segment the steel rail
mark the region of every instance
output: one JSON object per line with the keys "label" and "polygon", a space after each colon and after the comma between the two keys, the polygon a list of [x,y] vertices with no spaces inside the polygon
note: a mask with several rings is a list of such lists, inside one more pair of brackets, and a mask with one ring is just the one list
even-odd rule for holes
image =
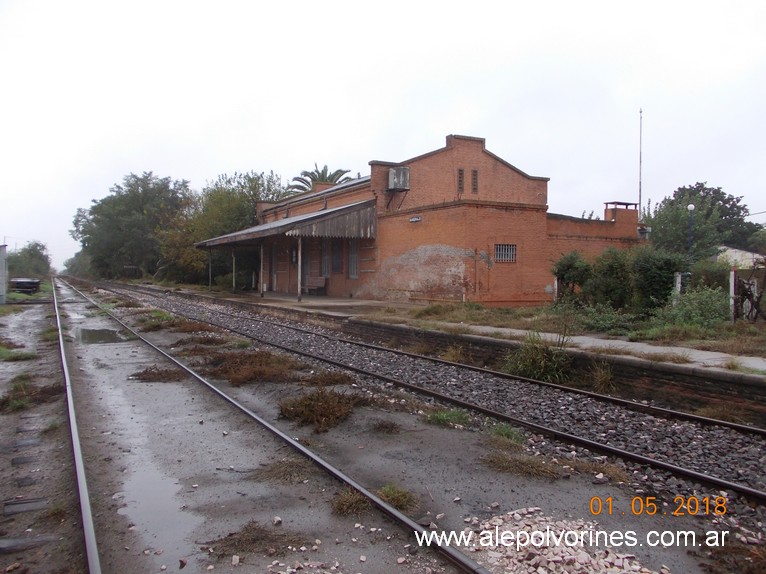
{"label": "steel rail", "polygon": [[615,447],[518,418],[410,383],[352,365],[303,351],[293,349],[287,346],[263,340],[250,334],[229,328],[230,331],[280,349],[349,370],[387,382],[398,387],[431,397],[446,403],[470,410],[510,423],[527,428],[536,432],[595,450],[665,470],[677,475],[693,479],[706,484],[731,490],[748,496],[766,504],[766,492],[744,485],[688,469],[636,453]]}
{"label": "steel rail", "polygon": [[[766,437],[766,429],[759,427],[692,414],[687,412],[639,403],[626,399],[530,378],[467,364],[449,361],[436,357],[427,356],[337,336],[320,333],[314,331],[261,318],[253,318],[257,321],[350,344],[409,357],[469,370],[512,381],[521,381],[536,385],[556,389],[562,392],[586,396],[595,400],[615,404],[628,409],[665,418],[683,420],[702,424],[719,426],[745,433]],[[239,306],[243,306],[235,302],[210,298],[204,295],[192,294],[179,294],[174,295],[186,298],[206,298],[220,304],[230,303]],[[155,296],[159,295],[156,289],[137,286],[119,286],[128,290],[142,291]],[[245,309],[251,306],[245,305]]]}
{"label": "steel rail", "polygon": [[70,431],[71,436],[82,519],[82,523],[89,574],[101,574],[101,569],[94,523],[91,508],[84,462],[80,443],[73,394],[73,390],[66,357],[61,317],[59,310],[59,305],[56,293],[56,282],[52,279],[53,304],[55,312],[61,362],[65,380]]}
{"label": "steel rail", "polygon": [[509,415],[416,385],[345,363],[270,341],[230,327],[224,327],[229,331],[277,348],[322,362],[330,364],[387,382],[395,386],[418,393],[507,422],[530,429],[536,432],[598,451],[657,468],[716,487],[728,489],[750,497],[762,503],[766,503],[766,492],[744,485],[709,475],[609,445],[574,435]]}
{"label": "steel rail", "polygon": [[[428,530],[392,506],[294,439],[227,394],[189,367],[144,337],[108,310],[104,308],[73,286],[65,282],[71,288],[88,301],[102,309],[107,315],[148,346],[180,368],[215,394],[253,420],[332,476],[360,493],[382,511],[396,522],[415,532],[426,534]],[[467,574],[491,574],[491,572],[455,548],[448,546],[435,545],[431,548]]]}

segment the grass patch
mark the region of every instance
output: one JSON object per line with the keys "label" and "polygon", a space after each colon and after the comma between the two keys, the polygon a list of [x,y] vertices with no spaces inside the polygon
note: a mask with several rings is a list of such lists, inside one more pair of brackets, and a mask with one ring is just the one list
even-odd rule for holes
{"label": "grass patch", "polygon": [[0,305],[0,317],[6,316],[11,314],[18,313],[24,310],[24,306],[7,304],[5,305]]}
{"label": "grass patch", "polygon": [[425,341],[421,341],[408,346],[405,350],[410,353],[414,354],[419,355],[429,356],[434,354],[436,350],[433,345]]}
{"label": "grass patch", "polygon": [[24,361],[33,360],[37,358],[37,354],[32,352],[17,351],[7,348],[3,346],[0,346],[0,361],[11,362]]}
{"label": "grass patch", "polygon": [[52,421],[42,430],[42,434],[49,434],[54,432],[61,428],[61,422],[59,421]]}
{"label": "grass patch", "polygon": [[24,346],[23,344],[17,343],[9,339],[0,336],[0,347],[10,350],[23,348]]}
{"label": "grass patch", "polygon": [[350,487],[346,486],[334,496],[331,502],[332,513],[341,516],[360,516],[369,512],[372,508],[371,502],[366,497],[356,490]]}
{"label": "grass patch", "polygon": [[184,372],[179,369],[161,369],[155,365],[130,375],[129,379],[142,381],[143,382],[161,382],[178,381],[183,380],[186,376]]}
{"label": "grass patch", "polygon": [[46,513],[46,517],[59,522],[63,522],[67,517],[68,513],[65,507],[61,503],[57,503],[50,507]]}
{"label": "grass patch", "polygon": [[349,394],[341,393],[323,387],[310,393],[294,397],[289,397],[280,401],[280,415],[301,425],[313,425],[315,433],[325,432],[339,424],[349,416],[356,405],[361,403],[364,399]]}
{"label": "grass patch", "polygon": [[574,460],[566,462],[566,466],[568,466],[577,472],[584,474],[591,474],[595,475],[601,473],[614,482],[627,483],[631,482],[631,475],[624,469],[614,464],[608,463],[601,463],[592,461]]}
{"label": "grass patch", "polygon": [[492,436],[504,439],[520,445],[526,443],[526,437],[524,432],[506,423],[498,423],[490,428],[489,433]]}
{"label": "grass patch", "polygon": [[415,496],[410,492],[394,484],[388,483],[375,492],[380,498],[401,512],[406,512],[412,510],[417,507],[417,501]]}
{"label": "grass patch", "polygon": [[546,478],[559,478],[562,474],[559,468],[552,464],[548,463],[540,457],[537,457],[509,452],[498,451],[494,451],[480,458],[486,465],[495,470],[502,472],[523,476]]}
{"label": "grass patch", "polygon": [[261,381],[274,382],[282,382],[295,380],[295,371],[304,368],[304,364],[284,355],[279,355],[265,351],[253,351],[232,353],[220,352],[209,353],[205,359],[207,366],[206,373],[211,376],[228,380],[235,386]]}
{"label": "grass patch", "polygon": [[441,352],[440,358],[446,361],[458,363],[465,363],[471,360],[463,345],[450,345],[442,354]]}
{"label": "grass patch", "polygon": [[303,380],[303,382],[310,385],[320,386],[321,387],[328,386],[351,385],[355,383],[354,378],[345,372],[325,371],[320,371]]}
{"label": "grass patch", "polygon": [[287,457],[280,460],[253,471],[249,476],[255,479],[290,484],[298,484],[307,480],[315,468],[307,459],[296,457]]}
{"label": "grass patch", "polygon": [[199,345],[212,346],[218,346],[223,345],[228,342],[225,338],[218,336],[207,334],[208,335],[203,334],[201,335],[194,335],[180,339],[175,344],[175,346]]}
{"label": "grass patch", "polygon": [[501,368],[506,373],[532,379],[562,384],[567,381],[571,363],[571,359],[564,350],[565,342],[561,337],[556,344],[547,342],[539,333],[534,331],[529,333],[519,349],[512,351],[507,355]]}
{"label": "grass patch", "polygon": [[11,380],[11,389],[0,398],[0,410],[6,412],[12,412],[26,409],[35,404],[41,404],[59,396],[65,392],[65,386],[60,384],[55,384],[39,387],[32,385],[27,375],[20,375]]}
{"label": "grass patch", "polygon": [[698,416],[741,424],[747,424],[750,419],[746,410],[738,406],[725,403],[716,403],[706,405],[695,410],[693,413]]}
{"label": "grass patch", "polygon": [[596,361],[591,364],[589,371],[589,376],[592,388],[596,393],[605,394],[612,394],[616,389],[616,385],[613,379],[612,370],[610,364],[604,361]]}
{"label": "grass patch", "polygon": [[58,336],[59,332],[57,327],[54,326],[47,328],[41,333],[40,337],[42,341],[49,342],[58,340]]}
{"label": "grass patch", "polygon": [[209,547],[214,554],[220,559],[230,558],[234,554],[257,553],[272,556],[285,554],[288,546],[298,547],[302,546],[302,540],[285,532],[281,529],[269,528],[262,526],[255,521],[249,521],[240,531],[232,533],[221,539],[205,542],[204,546]]}
{"label": "grass patch", "polygon": [[761,574],[766,571],[766,546],[760,545],[745,545],[735,539],[724,546],[711,548],[710,557],[713,562],[708,568],[711,574],[723,574],[731,572],[736,572],[739,574]]}
{"label": "grass patch", "polygon": [[465,411],[454,409],[447,410],[440,410],[431,412],[426,415],[426,421],[427,423],[445,427],[464,427],[470,423],[470,417]]}
{"label": "grass patch", "polygon": [[683,352],[645,352],[638,355],[639,357],[650,361],[659,362],[667,362],[677,364],[686,364],[691,362],[689,353]]}
{"label": "grass patch", "polygon": [[141,330],[145,332],[151,332],[166,329],[175,328],[179,322],[173,315],[165,311],[159,310],[153,310],[136,318]]}

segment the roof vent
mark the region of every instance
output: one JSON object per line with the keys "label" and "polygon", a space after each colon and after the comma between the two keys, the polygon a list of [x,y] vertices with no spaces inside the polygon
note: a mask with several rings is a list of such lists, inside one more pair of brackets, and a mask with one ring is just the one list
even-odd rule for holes
{"label": "roof vent", "polygon": [[394,191],[398,192],[407,191],[410,189],[409,179],[410,173],[410,167],[393,167],[389,169],[389,174],[388,191]]}

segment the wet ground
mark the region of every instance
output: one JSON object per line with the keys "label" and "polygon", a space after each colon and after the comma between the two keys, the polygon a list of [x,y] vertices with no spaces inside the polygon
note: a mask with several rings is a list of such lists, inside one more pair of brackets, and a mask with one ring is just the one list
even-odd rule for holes
{"label": "wet ground", "polygon": [[[104,572],[159,572],[184,567],[184,572],[228,571],[265,572],[274,561],[288,565],[322,563],[338,572],[376,573],[446,571],[425,549],[414,552],[412,537],[375,512],[361,517],[339,517],[330,513],[330,504],[340,485],[314,469],[296,485],[261,479],[253,472],[292,458],[290,450],[193,381],[142,382],[133,375],[143,369],[164,365],[161,359],[91,308],[66,295],[74,394],[80,414],[79,421]],[[594,519],[588,508],[593,497],[613,497],[615,509],[630,509],[632,494],[614,484],[594,484],[591,475],[576,475],[569,479],[535,479],[495,472],[480,460],[488,450],[486,436],[473,431],[437,427],[425,423],[424,417],[394,410],[368,407],[359,408],[340,426],[320,435],[278,417],[278,400],[307,390],[296,384],[263,383],[229,390],[247,407],[306,444],[371,490],[392,482],[414,493],[419,504],[412,518],[424,518],[447,530],[462,530],[471,517],[486,519],[518,508],[539,507],[548,517]],[[265,552],[241,553],[239,566],[232,566],[232,553],[218,555],[215,541],[242,530],[253,519],[274,536]],[[617,512],[612,516],[601,515],[597,520],[603,529],[635,532],[703,527],[680,518],[634,516]],[[654,571],[667,564],[673,572],[702,572],[695,559],[679,548],[632,547],[629,551]],[[168,331],[147,334],[154,341],[170,346],[185,335]],[[392,435],[375,430],[383,419],[400,430]]]}

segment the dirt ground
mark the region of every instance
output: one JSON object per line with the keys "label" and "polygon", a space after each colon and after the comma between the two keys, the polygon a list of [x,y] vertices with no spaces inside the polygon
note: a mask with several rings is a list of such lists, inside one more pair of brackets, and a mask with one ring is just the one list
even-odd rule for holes
{"label": "dirt ground", "polygon": [[[303,572],[387,573],[394,572],[454,572],[426,549],[418,549],[412,537],[374,510],[358,516],[337,516],[329,509],[341,486],[310,465],[289,480],[270,477],[267,471],[294,464],[295,454],[192,379],[146,382],[134,376],[146,368],[168,369],[158,355],[135,342],[93,309],[73,300],[67,303],[67,336],[71,340],[73,383],[103,572],[278,572],[300,566]],[[422,415],[383,404],[355,408],[348,420],[320,435],[280,417],[278,401],[308,390],[298,382],[257,384],[228,389],[240,403],[311,448],[371,491],[393,483],[413,493],[417,506],[409,513],[414,519],[449,530],[461,531],[474,516],[482,521],[519,508],[539,507],[544,515],[560,520],[578,518],[590,521],[589,504],[592,497],[613,497],[617,506],[629,507],[632,493],[613,483],[595,484],[591,475],[576,475],[568,479],[533,478],[494,471],[481,460],[492,449],[484,432],[428,425]],[[20,563],[19,572],[85,572],[65,422],[65,402],[61,398],[23,411],[2,414],[2,445],[13,445],[20,427],[47,429],[41,444],[23,451],[39,457],[31,466],[13,467],[11,458],[21,453],[4,453],[0,479],[6,502],[18,496],[49,498],[46,509],[3,518],[3,538],[50,534],[57,539],[37,548],[0,556],[0,567]],[[37,385],[57,381],[57,356],[51,343],[40,343],[35,331],[47,328],[49,309],[38,306],[0,319],[0,337],[13,338],[23,331],[25,350],[34,348],[42,357],[27,364],[0,362],[3,385],[21,369],[33,370]],[[703,572],[697,561],[682,548],[634,548],[630,550],[646,567],[659,571],[664,564],[673,572]],[[642,535],[651,530],[702,528],[700,524],[661,517],[599,516],[600,527],[607,530],[634,530]],[[46,480],[24,491],[14,483],[22,469],[39,467]],[[161,330],[146,335],[157,343],[172,347],[189,334]]]}
{"label": "dirt ground", "polygon": [[[13,386],[26,388],[13,404],[5,404],[0,414],[0,491],[4,505],[0,526],[0,572],[72,574],[86,572],[78,495],[76,491],[67,413],[64,379],[61,373],[57,343],[51,335],[55,323],[50,305],[25,305],[20,311],[0,317],[0,338],[18,353],[34,353],[34,359],[0,362],[0,395],[6,397]],[[34,393],[35,387],[46,391]]]}

